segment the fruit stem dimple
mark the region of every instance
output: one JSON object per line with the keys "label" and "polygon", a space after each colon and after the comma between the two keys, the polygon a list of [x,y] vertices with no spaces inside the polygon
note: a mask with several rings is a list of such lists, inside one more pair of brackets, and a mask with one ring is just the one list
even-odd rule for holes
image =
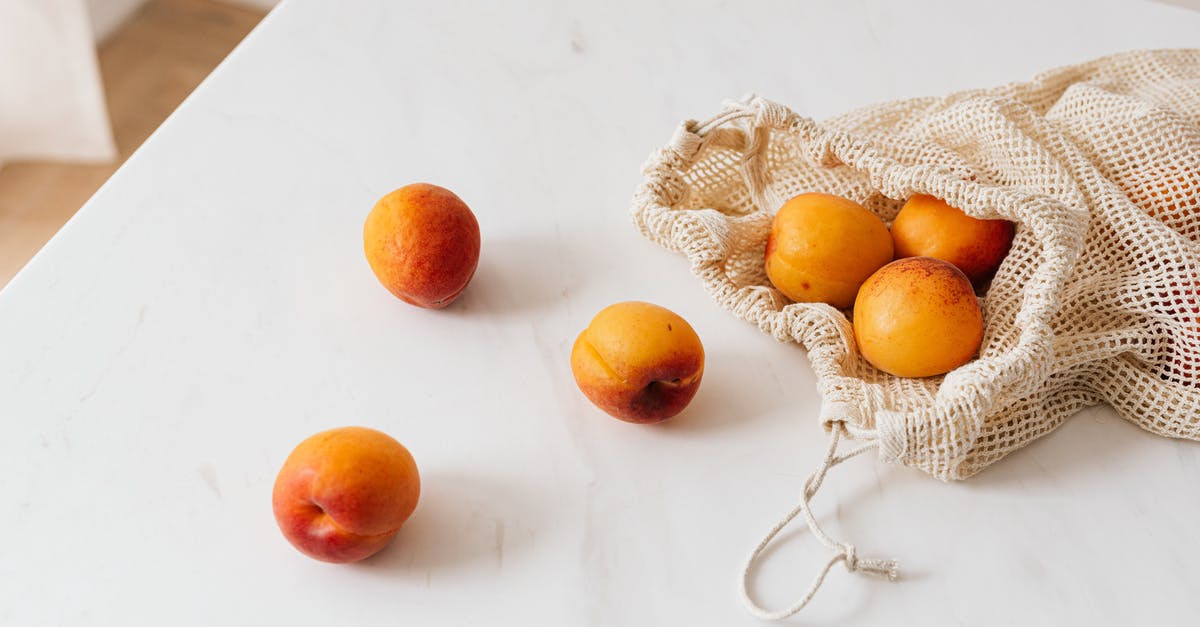
{"label": "fruit stem dimple", "polygon": [[[685,384],[682,378],[678,377],[670,380],[652,380],[647,386],[647,388],[651,388],[657,385],[658,386],[679,387]],[[686,383],[689,384],[693,381],[693,377],[689,377],[689,379]]]}

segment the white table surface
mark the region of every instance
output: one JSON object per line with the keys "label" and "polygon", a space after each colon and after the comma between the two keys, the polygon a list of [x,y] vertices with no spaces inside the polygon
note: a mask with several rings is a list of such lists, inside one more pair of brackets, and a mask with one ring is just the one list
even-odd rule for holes
{"label": "white table surface", "polygon": [[[1043,69],[1127,48],[1200,45],[1200,12],[1149,2],[944,2],[606,3],[542,2],[480,4],[291,0],[272,14],[0,295],[0,625],[754,625],[735,593],[742,560],[768,526],[789,507],[827,442],[814,418],[819,401],[805,355],[719,310],[679,258],[642,239],[629,222],[627,208],[644,157],[667,140],[679,119],[712,115],[723,100],[755,91],[819,118],[871,102],[1025,79]],[[837,469],[813,505],[832,535],[856,542],[863,556],[898,558],[905,577],[894,584],[836,570],[799,623],[906,624],[1193,624],[1200,609],[1200,445],[1157,438],[1096,407],[976,478],[954,485],[864,457]],[[385,429],[410,446],[424,475],[421,505],[392,546],[364,564],[336,566],[306,559],[284,541],[270,513],[271,482],[292,446],[316,431],[348,423]],[[578,393],[567,365],[571,341],[600,307],[628,298],[658,302],[689,318],[707,346],[707,374],[692,407],[666,426],[641,428],[605,417]],[[373,201],[395,187],[422,179],[451,187],[472,206],[482,226],[483,256],[476,278],[458,304],[438,313],[406,306],[378,285],[361,254],[361,224]],[[763,565],[756,589],[763,602],[778,607],[800,592],[826,552],[806,534],[796,534]]]}

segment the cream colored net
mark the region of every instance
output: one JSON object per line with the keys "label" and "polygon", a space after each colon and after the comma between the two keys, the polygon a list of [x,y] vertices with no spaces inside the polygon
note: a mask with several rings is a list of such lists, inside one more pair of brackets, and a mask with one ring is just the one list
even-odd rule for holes
{"label": "cream colored net", "polygon": [[[1048,72],[1027,83],[871,106],[819,124],[782,106],[756,97],[731,105],[707,123],[685,122],[669,145],[650,158],[633,204],[634,221],[647,238],[686,255],[698,277],[723,307],[781,340],[794,340],[807,348],[823,396],[822,421],[857,439],[877,440],[882,460],[913,466],[943,480],[966,478],[1050,431],[1082,407],[1104,402],[1146,430],[1173,437],[1200,439],[1200,49],[1126,53]],[[812,190],[856,199],[888,222],[912,193],[932,194],[979,218],[1007,218],[1019,224],[1012,248],[981,301],[987,326],[979,358],[942,377],[909,380],[882,373],[858,356],[847,317],[825,304],[793,304],[771,287],[762,267],[765,241],[775,210],[792,195]]]}

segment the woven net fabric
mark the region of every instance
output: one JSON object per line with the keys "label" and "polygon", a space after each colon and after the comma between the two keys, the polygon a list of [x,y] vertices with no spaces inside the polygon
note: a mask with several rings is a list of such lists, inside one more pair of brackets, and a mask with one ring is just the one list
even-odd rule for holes
{"label": "woven net fabric", "polygon": [[[821,421],[855,438],[877,440],[882,460],[915,467],[943,480],[964,479],[1049,432],[1083,407],[1106,402],[1125,418],[1154,434],[1200,440],[1200,50],[1132,51],[1046,72],[1028,82],[871,106],[819,123],[757,96],[730,105],[706,123],[687,121],[647,163],[631,209],[636,226],[652,241],[686,256],[695,274],[721,306],[773,336],[806,347],[823,397]],[[889,223],[911,194],[931,194],[977,218],[1004,218],[1017,223],[1015,242],[981,300],[986,330],[978,358],[943,376],[909,380],[878,371],[858,355],[848,314],[823,304],[793,303],[772,287],[763,270],[765,242],[774,213],[790,196],[816,191],[852,198]]]}

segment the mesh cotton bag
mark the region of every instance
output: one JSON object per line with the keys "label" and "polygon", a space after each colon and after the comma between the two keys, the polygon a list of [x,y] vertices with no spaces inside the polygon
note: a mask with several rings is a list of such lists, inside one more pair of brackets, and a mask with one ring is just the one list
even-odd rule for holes
{"label": "mesh cotton bag", "polygon": [[[852,545],[830,539],[818,527],[807,505],[830,467],[875,447],[881,460],[915,467],[945,481],[966,478],[1049,432],[1082,407],[1107,402],[1126,419],[1154,433],[1183,439],[1200,437],[1200,49],[1128,52],[1046,72],[1026,83],[870,106],[820,124],[757,96],[730,105],[708,122],[683,122],[668,145],[650,157],[633,203],[634,222],[648,239],[686,256],[693,270],[720,305],[780,340],[796,342],[807,348],[823,399],[820,419],[832,436],[828,456],[805,485],[800,504],[762,541],[746,568],[789,520],[802,513],[814,534],[835,552],[807,592],[795,605],[775,613],[762,610],[742,591],[750,610],[763,618],[782,618],[804,607],[832,565],[896,577],[894,562],[858,558]],[[858,355],[847,315],[827,305],[792,303],[770,286],[763,268],[764,244],[775,211],[787,198],[813,190],[855,199],[889,223],[907,197],[920,193],[936,196],[978,218],[1006,218],[1018,224],[1014,244],[981,301],[986,333],[977,359],[939,378],[903,379],[876,370]],[[847,454],[837,452],[843,437],[866,443]]]}

